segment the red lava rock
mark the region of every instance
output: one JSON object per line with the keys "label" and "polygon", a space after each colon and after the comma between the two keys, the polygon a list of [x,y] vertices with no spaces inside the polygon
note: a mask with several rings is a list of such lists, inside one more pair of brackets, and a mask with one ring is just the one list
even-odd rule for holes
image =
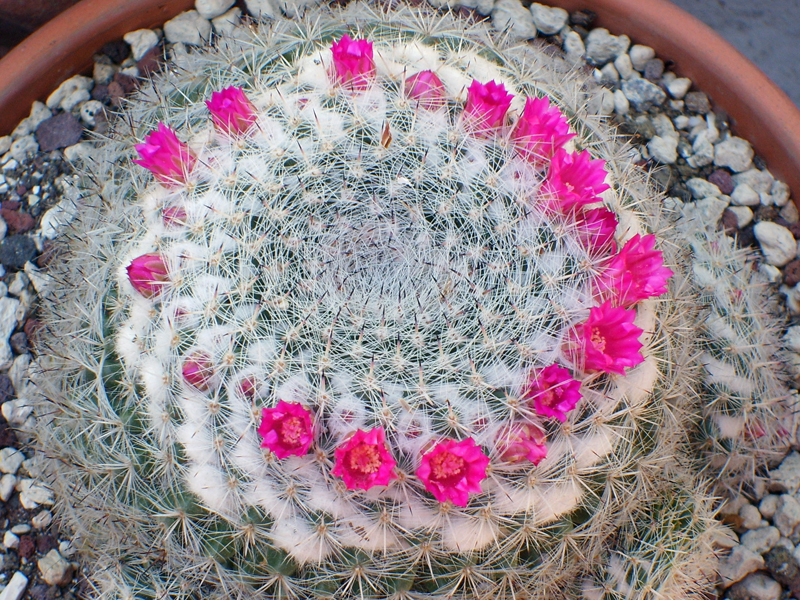
{"label": "red lava rock", "polygon": [[24,331],[15,333],[9,338],[9,343],[13,352],[18,355],[25,354],[29,351],[28,340],[27,336]]}
{"label": "red lava rock", "polygon": [[22,196],[28,191],[27,187],[24,185],[19,185],[16,190],[17,195]]}
{"label": "red lava rock", "polygon": [[14,398],[16,394],[15,389],[11,380],[8,376],[4,374],[0,374],[0,404],[4,403],[10,399]]}
{"label": "red lava rock", "polygon": [[800,280],[800,260],[796,259],[784,266],[784,282],[787,286],[794,287]]}
{"label": "red lava rock", "polygon": [[4,201],[1,205],[3,209],[6,209],[14,211],[19,209],[21,205],[22,204],[18,201]]}
{"label": "red lava rock", "polygon": [[120,106],[125,95],[125,92],[123,88],[119,83],[115,82],[111,82],[107,87],[108,91],[108,98],[112,106],[118,107]]}
{"label": "red lava rock", "polygon": [[137,85],[136,79],[132,77],[118,72],[114,76],[112,83],[116,83],[120,85],[126,95],[127,94],[132,92],[136,89]]}
{"label": "red lava rock", "polygon": [[83,126],[75,116],[68,112],[62,112],[42,122],[36,129],[36,136],[41,151],[48,152],[73,145],[79,141],[84,130]]}
{"label": "red lava rock", "polygon": [[51,240],[44,240],[41,255],[36,259],[36,263],[39,268],[44,268],[52,261],[56,254],[55,246]]}
{"label": "red lava rock", "polygon": [[110,101],[111,97],[109,90],[109,85],[101,84],[96,84],[93,88],[91,94],[92,99],[99,101],[103,103]]}
{"label": "red lava rock", "polygon": [[129,56],[131,51],[129,45],[120,39],[108,43],[103,46],[102,52],[112,60],[115,64],[120,64]]}
{"label": "red lava rock", "polygon": [[0,448],[11,447],[16,447],[18,443],[18,440],[14,431],[7,423],[4,418],[0,422]]}
{"label": "red lava rock", "polygon": [[2,208],[0,211],[0,215],[6,222],[8,226],[8,231],[12,234],[22,233],[30,231],[35,225],[35,221],[33,217],[26,213]]}
{"label": "red lava rock", "polygon": [[800,239],[800,223],[793,223],[795,224],[790,224],[786,226],[790,231],[796,239]]}
{"label": "red lava rock", "polygon": [[47,534],[43,534],[36,538],[36,545],[38,553],[45,554],[52,549],[57,548],[58,543],[54,535]]}
{"label": "red lava rock", "polygon": [[35,339],[36,336],[39,330],[42,326],[42,324],[38,319],[28,318],[23,326],[23,330],[26,335],[28,339]]}
{"label": "red lava rock", "polygon": [[17,550],[20,557],[24,558],[29,559],[34,555],[35,551],[36,545],[30,535],[22,535],[19,540],[19,545]]}
{"label": "red lava rock", "polygon": [[736,215],[731,210],[726,208],[723,213],[722,218],[720,223],[720,227],[726,235],[734,235],[738,228],[738,219]]}
{"label": "red lava rock", "polygon": [[733,192],[735,185],[730,173],[722,169],[717,169],[708,177],[708,181],[712,183],[718,187],[722,193],[722,194],[729,195]]}
{"label": "red lava rock", "polygon": [[147,52],[137,63],[137,67],[139,72],[142,77],[146,77],[159,69],[163,56],[161,48],[157,45],[149,50]]}

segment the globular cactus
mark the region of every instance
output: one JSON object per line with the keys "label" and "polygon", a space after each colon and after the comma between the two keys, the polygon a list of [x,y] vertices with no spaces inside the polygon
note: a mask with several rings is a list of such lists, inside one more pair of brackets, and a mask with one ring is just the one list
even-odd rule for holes
{"label": "globular cactus", "polygon": [[[648,571],[627,576],[626,599],[692,578],[691,564],[708,558],[707,499],[684,449],[699,395],[693,336],[696,310],[681,266],[683,237],[667,229],[658,204],[611,132],[586,112],[583,79],[537,49],[495,38],[481,25],[402,6],[385,13],[366,4],[240,31],[214,48],[186,55],[132,100],[85,176],[82,218],[63,246],[72,258],[54,269],[38,383],[42,392],[36,433],[61,503],[61,515],[74,530],[101,598],[287,597],[294,598],[507,598],[579,596],[586,580],[610,581],[609,547],[627,557],[655,513],[667,515],[652,534],[668,560],[648,560]],[[688,487],[676,493],[674,471]],[[600,593],[619,594],[610,583]]]}

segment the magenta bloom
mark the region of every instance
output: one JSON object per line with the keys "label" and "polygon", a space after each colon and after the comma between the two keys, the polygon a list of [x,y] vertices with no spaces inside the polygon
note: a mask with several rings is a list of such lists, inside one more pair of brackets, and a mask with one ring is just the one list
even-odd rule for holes
{"label": "magenta bloom", "polygon": [[365,90],[375,75],[375,65],[373,57],[373,43],[366,40],[354,40],[345,34],[339,41],[334,43],[331,48],[334,68],[337,82],[350,89],[357,90]]}
{"label": "magenta bloom", "polygon": [[241,88],[230,86],[218,92],[212,93],[211,100],[205,101],[211,114],[215,127],[221,132],[231,136],[241,135],[247,132],[257,120],[255,109]]}
{"label": "magenta bloom", "polygon": [[569,350],[578,364],[582,364],[586,371],[598,371],[623,375],[626,368],[640,364],[644,359],[641,353],[642,343],[638,340],[644,331],[633,324],[636,314],[635,310],[612,306],[611,302],[607,301],[599,307],[591,308],[589,319],[575,327]]}
{"label": "magenta bloom", "polygon": [[210,384],[210,380],[214,373],[214,368],[211,357],[206,353],[197,351],[191,354],[184,360],[182,371],[183,379],[190,385],[201,391],[208,391]]}
{"label": "magenta bloom", "polygon": [[177,185],[184,184],[194,165],[195,158],[187,146],[179,141],[174,131],[163,123],[158,123],[158,129],[147,135],[144,143],[134,146],[142,158],[132,161],[151,171],[160,182],[170,185]]}
{"label": "magenta bloom", "polygon": [[263,417],[258,432],[264,439],[261,446],[270,449],[280,460],[289,456],[301,456],[306,454],[314,439],[312,412],[298,403],[290,403],[280,400],[275,408],[263,408]]}
{"label": "magenta bloom", "polygon": [[436,74],[433,71],[427,70],[412,75],[406,79],[405,84],[406,93],[410,99],[414,100],[423,108],[430,110],[434,110],[443,106],[446,104],[445,91],[444,85]]}
{"label": "magenta bloom", "polygon": [[564,146],[575,134],[569,132],[569,125],[565,117],[557,107],[551,106],[548,98],[527,98],[524,110],[511,135],[511,139],[520,154],[528,160],[536,164],[540,164],[551,158],[556,151]]}
{"label": "magenta bloom", "polygon": [[142,295],[148,298],[152,298],[158,296],[161,292],[163,288],[169,281],[169,275],[167,267],[161,254],[155,253],[150,253],[134,258],[126,268],[129,280],[134,289]]}
{"label": "magenta bloom", "polygon": [[601,201],[599,194],[610,187],[604,182],[607,174],[604,168],[604,161],[599,159],[592,159],[586,150],[579,153],[568,153],[563,148],[557,150],[552,158],[547,176],[542,185],[541,191],[548,199],[551,208],[565,214],[589,204]]}
{"label": "magenta bloom", "polygon": [[467,506],[469,499],[469,493],[481,493],[480,483],[486,476],[486,469],[490,460],[472,438],[467,438],[459,442],[452,439],[446,439],[438,443],[422,456],[421,463],[416,474],[431,494],[440,502],[450,501],[457,506]]}
{"label": "magenta bloom", "polygon": [[535,465],[539,464],[547,455],[546,439],[545,432],[534,423],[520,422],[514,422],[502,428],[496,438],[497,447],[502,459],[511,463],[519,463],[526,459]]}
{"label": "magenta bloom", "polygon": [[360,489],[367,490],[376,485],[387,485],[393,479],[397,478],[394,469],[396,463],[386,445],[383,427],[378,427],[367,431],[359,430],[344,443],[335,450],[335,465],[332,471],[333,475],[341,477],[348,489]]}
{"label": "magenta bloom", "polygon": [[598,285],[603,296],[609,298],[614,305],[628,307],[644,299],[661,295],[667,292],[666,282],[674,274],[672,270],[663,266],[662,252],[654,250],[656,239],[654,235],[649,234],[642,237],[636,233],[611,261],[599,277]]}
{"label": "magenta bloom", "polygon": [[578,238],[586,249],[593,253],[601,250],[614,248],[614,237],[618,223],[616,215],[605,207],[601,207],[593,209],[576,211],[574,215]]}
{"label": "magenta bloom", "polygon": [[556,418],[563,423],[566,419],[566,413],[574,409],[581,397],[580,389],[581,383],[573,378],[568,370],[555,364],[541,369],[533,369],[530,374],[527,386],[523,394],[524,398],[533,402],[535,410],[541,416]]}
{"label": "magenta bloom", "polygon": [[504,118],[510,106],[513,95],[507,92],[503,84],[493,81],[483,84],[474,80],[468,90],[468,95],[463,115],[467,124],[474,132],[485,133],[492,129],[503,125]]}

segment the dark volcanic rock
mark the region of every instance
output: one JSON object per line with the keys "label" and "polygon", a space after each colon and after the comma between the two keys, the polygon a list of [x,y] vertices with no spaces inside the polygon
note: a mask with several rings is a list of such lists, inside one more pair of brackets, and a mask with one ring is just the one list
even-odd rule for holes
{"label": "dark volcanic rock", "polygon": [[36,129],[36,137],[39,143],[40,149],[45,152],[67,147],[77,143],[80,139],[83,132],[83,126],[75,116],[68,112],[63,112],[42,122]]}
{"label": "dark volcanic rock", "polygon": [[0,245],[0,263],[7,268],[14,269],[22,269],[26,263],[32,259],[36,253],[36,246],[34,242],[30,237],[23,235],[12,235],[4,239]]}

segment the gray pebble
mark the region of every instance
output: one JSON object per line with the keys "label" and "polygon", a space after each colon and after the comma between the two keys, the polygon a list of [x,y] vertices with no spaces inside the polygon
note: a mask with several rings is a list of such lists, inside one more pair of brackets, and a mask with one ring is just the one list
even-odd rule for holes
{"label": "gray pebble", "polygon": [[732,203],[738,206],[758,206],[761,202],[760,195],[756,192],[748,185],[744,183],[737,185],[731,195],[731,199]]}
{"label": "gray pebble", "polygon": [[[728,209],[736,216],[738,229],[742,229],[748,225],[753,221],[754,215],[752,209],[747,206],[729,206]],[[759,509],[763,516],[763,512],[761,510],[761,505],[759,505]],[[764,515],[767,518],[771,518],[771,515],[768,517]],[[774,514],[774,507],[773,512]]]}
{"label": "gray pebble", "polygon": [[737,583],[728,590],[728,598],[731,600],[779,600],[782,592],[781,586],[773,579],[761,573],[752,573],[739,583]]}
{"label": "gray pebble", "polygon": [[[784,266],[795,258],[797,254],[797,244],[791,232],[786,228],[773,222],[765,221],[761,221],[754,226],[754,233],[767,263],[779,267]],[[798,513],[800,516],[800,505],[798,505]]]}
{"label": "gray pebble", "polygon": [[741,538],[741,543],[754,552],[762,555],[774,547],[779,541],[781,537],[780,531],[775,527],[769,526],[750,530],[744,533]]}
{"label": "gray pebble", "polygon": [[761,527],[762,518],[758,508],[749,503],[744,505],[740,508],[739,515],[742,520],[741,526],[746,529],[751,530],[757,529]]}
{"label": "gray pebble", "polygon": [[800,505],[794,497],[787,494],[782,494],[779,498],[773,518],[774,524],[785,537],[792,538],[800,522]]}
{"label": "gray pebble", "polygon": [[646,79],[655,82],[659,81],[664,73],[665,66],[663,60],[655,58],[648,61],[645,67],[643,74]]}
{"label": "gray pebble", "polygon": [[586,58],[589,63],[597,66],[602,65],[609,61],[614,59],[627,51],[630,44],[630,39],[625,35],[617,36],[611,35],[607,29],[603,28],[594,28],[585,39],[586,51]]}
{"label": "gray pebble", "polygon": [[690,92],[685,95],[684,100],[686,109],[692,112],[703,114],[708,114],[711,110],[711,105],[706,93],[696,91],[694,92]]}
{"label": "gray pebble", "polygon": [[644,79],[634,79],[624,80],[622,84],[622,91],[634,107],[638,110],[645,110],[652,105],[660,105],[666,100],[666,94],[660,87]]}
{"label": "gray pebble", "polygon": [[128,33],[123,36],[124,41],[130,45],[134,60],[137,61],[144,57],[147,52],[158,44],[159,40],[158,34],[154,31],[150,29],[139,29]]}
{"label": "gray pebble", "polygon": [[702,199],[708,197],[720,197],[722,194],[718,187],[705,179],[696,177],[687,181],[686,184],[695,199]]}
{"label": "gray pebble", "polygon": [[714,165],[721,167],[727,167],[737,173],[750,169],[752,165],[752,160],[754,152],[749,142],[739,137],[731,137],[715,145],[715,152]]}
{"label": "gray pebble", "polygon": [[545,6],[534,2],[530,8],[536,28],[544,35],[553,35],[559,32],[567,23],[568,15],[567,11],[561,8]]}
{"label": "gray pebble", "polygon": [[519,40],[531,39],[536,37],[536,29],[531,12],[524,7],[519,0],[498,0],[495,5],[491,14],[493,27],[499,31],[508,33],[511,38]]}
{"label": "gray pebble", "polygon": [[211,23],[194,10],[190,10],[182,13],[164,24],[164,34],[167,40],[172,43],[180,42],[185,44],[200,45],[209,39],[211,32]]}
{"label": "gray pebble", "polygon": [[200,15],[202,17],[209,20],[218,17],[227,11],[235,2],[235,0],[195,0],[195,9]]}
{"label": "gray pebble", "polygon": [[279,14],[277,9],[271,0],[245,0],[245,4],[248,11],[256,20],[275,19]]}
{"label": "gray pebble", "polygon": [[647,143],[647,148],[650,153],[652,158],[663,164],[674,164],[677,160],[677,154],[678,138],[655,136]]}
{"label": "gray pebble", "polygon": [[577,32],[573,31],[569,31],[564,37],[562,48],[565,53],[565,57],[568,62],[575,64],[581,62],[585,55],[585,46],[583,40]]}
{"label": "gray pebble", "polygon": [[654,49],[648,46],[640,45],[636,45],[632,46],[629,53],[632,64],[635,69],[641,72],[645,69],[647,62],[655,57],[655,53]]}
{"label": "gray pebble", "polygon": [[718,571],[724,588],[740,580],[749,574],[764,567],[764,559],[758,554],[742,545],[736,545],[732,549],[729,555],[721,560],[718,567]]}

